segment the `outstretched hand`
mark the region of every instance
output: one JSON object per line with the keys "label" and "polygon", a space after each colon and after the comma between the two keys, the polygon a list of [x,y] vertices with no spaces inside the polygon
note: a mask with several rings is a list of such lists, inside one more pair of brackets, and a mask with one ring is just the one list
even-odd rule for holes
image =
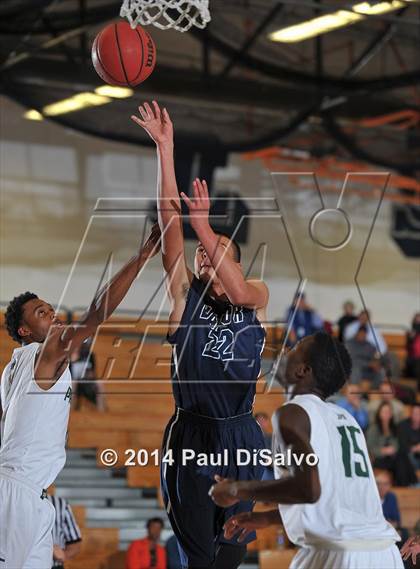
{"label": "outstretched hand", "polygon": [[193,184],[193,198],[191,199],[182,191],[180,195],[188,207],[191,225],[196,232],[201,227],[208,225],[209,221],[210,200],[208,190],[207,184],[205,180],[200,181],[197,177]]}
{"label": "outstretched hand", "polygon": [[414,566],[416,564],[416,559],[420,552],[420,535],[418,535],[410,538],[405,542],[400,551],[401,554],[404,561],[408,560],[411,556],[411,560]]}
{"label": "outstretched hand", "polygon": [[209,495],[216,504],[221,507],[226,508],[232,506],[240,501],[237,495],[236,486],[236,482],[232,480],[223,478],[218,475],[215,475],[215,479],[217,483],[210,488]]}
{"label": "outstretched hand", "polygon": [[239,543],[243,542],[249,534],[258,529],[262,529],[268,527],[270,524],[265,512],[243,512],[233,516],[227,520],[224,526],[224,537],[229,540],[236,536]]}
{"label": "outstretched hand", "polygon": [[153,109],[148,102],[146,102],[138,107],[140,117],[132,114],[131,118],[134,122],[144,128],[157,145],[167,142],[173,142],[173,126],[168,112],[165,107],[161,110],[156,101],[152,101]]}

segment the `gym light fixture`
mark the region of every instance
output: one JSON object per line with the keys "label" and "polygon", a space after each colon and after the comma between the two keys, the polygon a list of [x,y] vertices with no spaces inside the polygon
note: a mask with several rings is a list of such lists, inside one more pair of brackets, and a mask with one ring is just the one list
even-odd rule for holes
{"label": "gym light fixture", "polygon": [[337,11],[317,17],[311,19],[300,23],[280,29],[269,34],[269,39],[275,42],[292,43],[302,41],[358,22],[370,16],[383,14],[397,10],[407,5],[407,3],[417,3],[419,0],[391,0],[393,1],[371,2],[360,2],[354,5],[348,10],[341,9]]}

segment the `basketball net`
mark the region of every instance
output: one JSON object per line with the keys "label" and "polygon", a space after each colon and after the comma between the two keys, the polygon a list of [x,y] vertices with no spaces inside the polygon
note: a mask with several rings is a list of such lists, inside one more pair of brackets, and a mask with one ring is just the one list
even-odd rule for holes
{"label": "basketball net", "polygon": [[135,28],[139,24],[144,26],[152,24],[162,30],[173,28],[181,32],[185,32],[193,26],[204,29],[211,18],[209,10],[209,0],[124,0],[120,12],[120,16],[127,18],[132,28]]}

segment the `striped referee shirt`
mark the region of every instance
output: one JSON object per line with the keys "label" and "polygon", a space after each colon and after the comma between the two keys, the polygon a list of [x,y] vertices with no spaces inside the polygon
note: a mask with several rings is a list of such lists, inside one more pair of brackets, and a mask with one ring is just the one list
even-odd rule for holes
{"label": "striped referee shirt", "polygon": [[[55,521],[52,532],[54,545],[58,545],[61,549],[65,549],[65,546],[82,540],[80,530],[70,506],[64,498],[48,495],[48,499],[54,506],[56,512]],[[61,564],[55,564],[54,567],[62,567]]]}

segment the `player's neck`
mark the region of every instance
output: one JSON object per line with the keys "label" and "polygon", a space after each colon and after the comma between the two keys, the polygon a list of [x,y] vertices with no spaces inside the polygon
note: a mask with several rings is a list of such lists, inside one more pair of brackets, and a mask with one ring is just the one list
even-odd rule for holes
{"label": "player's neck", "polygon": [[228,300],[228,299],[225,292],[220,283],[216,282],[218,283],[212,283],[210,287],[208,292],[211,297],[216,300],[224,302]]}
{"label": "player's neck", "polygon": [[315,395],[321,399],[324,400],[326,399],[322,392],[316,387],[315,386],[311,387],[305,385],[301,385],[297,384],[299,385],[295,385],[294,389],[293,389],[291,398],[292,398],[298,395]]}

